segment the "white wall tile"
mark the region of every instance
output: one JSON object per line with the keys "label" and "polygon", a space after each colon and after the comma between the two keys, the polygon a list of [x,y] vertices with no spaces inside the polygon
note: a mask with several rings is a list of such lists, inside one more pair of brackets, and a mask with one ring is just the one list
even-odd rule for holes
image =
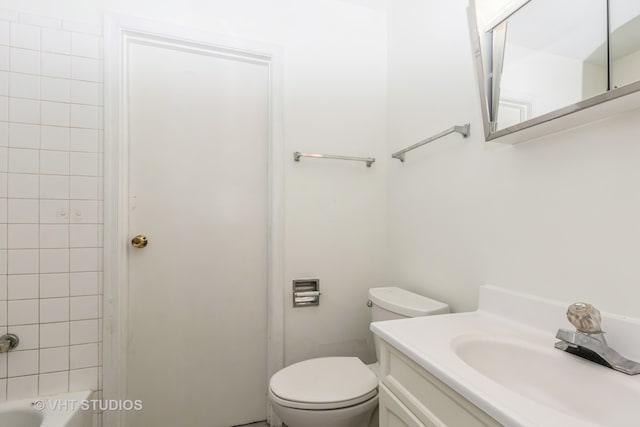
{"label": "white wall tile", "polygon": [[94,319],[90,320],[70,321],[70,342],[72,345],[79,344],[92,343],[98,341],[98,319]]}
{"label": "white wall tile", "polygon": [[69,108],[69,104],[56,102],[42,101],[41,106],[41,121],[43,125],[64,126],[69,126],[69,121],[70,115]]}
{"label": "white wall tile", "polygon": [[65,322],[69,320],[69,298],[45,298],[40,300],[40,323],[46,323]]}
{"label": "white wall tile", "polygon": [[95,58],[100,58],[101,54],[101,44],[100,37],[94,35],[78,33],[72,33],[72,54],[75,56]]}
{"label": "white wall tile", "polygon": [[62,28],[62,20],[50,17],[41,16],[29,14],[21,13],[19,17],[19,22],[21,23],[35,25],[41,27],[46,27],[56,29]]}
{"label": "white wall tile", "polygon": [[38,250],[8,250],[8,255],[7,262],[9,274],[24,274],[39,273],[39,257]]}
{"label": "white wall tile", "polygon": [[69,374],[69,391],[80,391],[89,389],[96,390],[98,385],[98,368],[87,368],[83,369],[71,370]]}
{"label": "white wall tile", "polygon": [[54,29],[42,28],[42,51],[45,51],[63,54],[71,54],[71,33],[68,31]]}
{"label": "white wall tile", "polygon": [[[6,400],[7,399],[6,394],[7,383],[7,379],[0,379],[0,403]],[[1,356],[0,357],[0,361],[2,357],[3,356],[7,357],[4,355],[3,355]],[[94,420],[94,424],[95,426],[95,422]]]}
{"label": "white wall tile", "polygon": [[70,273],[70,295],[72,296],[93,295],[97,294],[99,290],[98,285],[98,272],[82,272],[80,273]]}
{"label": "white wall tile", "polygon": [[40,248],[62,248],[69,247],[69,226],[65,224],[40,224]]}
{"label": "white wall tile", "polygon": [[93,344],[74,345],[70,347],[70,368],[75,369],[91,367],[94,367],[98,365],[98,343],[91,343]]}
{"label": "white wall tile", "polygon": [[8,243],[10,249],[37,249],[39,245],[39,226],[36,224],[8,224],[8,237],[9,235]]}
{"label": "white wall tile", "polygon": [[6,250],[8,246],[8,225],[6,224],[0,224],[0,249],[2,250]]}
{"label": "white wall tile", "polygon": [[72,104],[70,107],[70,126],[72,127],[96,129],[101,129],[101,120],[102,108],[95,106],[82,105],[76,104]]}
{"label": "white wall tile", "polygon": [[9,149],[6,147],[0,147],[0,172],[5,173],[7,172],[9,167],[8,164],[8,157]]}
{"label": "white wall tile", "polygon": [[[39,276],[35,274],[22,274],[18,275],[8,275],[8,300],[35,299],[39,298]],[[25,349],[21,345],[20,349]]]}
{"label": "white wall tile", "polygon": [[30,350],[39,348],[39,325],[35,324],[36,325],[27,325],[13,326],[8,328],[8,332],[16,334],[20,340],[19,346],[18,348],[22,350]]}
{"label": "white wall tile", "polygon": [[43,373],[68,370],[69,368],[69,349],[68,345],[63,347],[59,347],[42,349],[40,351],[40,372]]}
{"label": "white wall tile", "polygon": [[0,19],[6,21],[15,22],[19,22],[19,13],[16,11],[11,10],[7,9],[0,9]]}
{"label": "white wall tile", "polygon": [[10,70],[14,72],[32,74],[40,74],[40,66],[41,54],[37,51],[21,49],[12,47],[10,50]]}
{"label": "white wall tile", "polygon": [[[12,352],[10,363],[5,355],[0,355],[0,375],[20,375],[20,380],[0,387],[0,395],[9,388],[12,396],[30,396],[68,391],[70,381],[75,388],[99,387],[100,340],[101,290],[99,269],[103,266],[98,258],[102,255],[99,221],[102,217],[101,167],[103,145],[102,52],[101,25],[80,25],[56,19],[0,11],[0,302],[0,326],[18,332],[23,339],[20,351]],[[45,352],[38,357],[39,346]],[[8,16],[13,24],[3,21]]]}
{"label": "white wall tile", "polygon": [[42,77],[42,86],[41,99],[44,100],[69,103],[70,99],[70,80],[66,79],[49,77]]}
{"label": "white wall tile", "polygon": [[11,23],[11,46],[28,49],[39,50],[40,48],[40,37],[41,32],[40,27],[33,25],[29,25],[17,23]]}
{"label": "white wall tile", "polygon": [[97,178],[93,177],[75,176],[70,176],[70,199],[88,200],[97,199],[98,195],[98,183]]}
{"label": "white wall tile", "polygon": [[8,131],[9,133],[9,146],[19,148],[30,148],[37,149],[40,145],[40,126],[35,124],[10,123]]}
{"label": "white wall tile", "polygon": [[[8,276],[5,274],[0,274],[0,300],[5,301],[3,300],[7,300],[7,296],[8,290],[7,291],[8,283]],[[0,322],[0,326],[2,326],[6,325],[6,305],[4,304],[0,304],[0,306],[4,306],[4,320]],[[76,295],[80,295],[78,294],[76,293]]]}
{"label": "white wall tile", "polygon": [[8,96],[9,94],[9,85],[10,81],[9,76],[9,72],[5,71],[0,71],[0,96]]}
{"label": "white wall tile", "polygon": [[84,248],[78,249],[72,248],[70,251],[70,272],[77,272],[98,271],[98,248]]}
{"label": "white wall tile", "polygon": [[8,97],[0,96],[0,121],[8,121],[9,119],[9,99]]}
{"label": "white wall tile", "polygon": [[14,98],[10,98],[9,105],[9,120],[16,122],[23,123],[40,124],[40,101],[27,99]]}
{"label": "white wall tile", "polygon": [[69,273],[57,273],[55,274],[40,274],[40,298],[54,298],[69,297]]}
{"label": "white wall tile", "polygon": [[98,36],[102,35],[102,25],[95,23],[84,23],[66,20],[63,20],[63,28],[68,31],[98,35]]}
{"label": "white wall tile", "polygon": [[9,71],[10,69],[10,48],[7,46],[0,46],[0,70]]}
{"label": "white wall tile", "polygon": [[94,295],[95,296],[79,296],[70,298],[70,321],[79,320],[94,319],[98,317],[98,297]]}
{"label": "white wall tile", "polygon": [[44,150],[55,150],[68,151],[70,144],[70,129],[65,127],[49,126],[41,126],[41,144],[40,148]]}
{"label": "white wall tile", "polygon": [[0,122],[0,146],[8,146],[9,140],[9,124],[5,122]]}
{"label": "white wall tile", "polygon": [[8,197],[8,174],[6,173],[0,173],[0,198],[4,198]]}
{"label": "white wall tile", "polygon": [[4,198],[0,198],[0,223],[7,223],[8,221],[8,199]]}
{"label": "white wall tile", "polygon": [[74,248],[78,248],[97,247],[98,240],[97,237],[97,224],[71,224],[70,227],[70,240],[69,238],[70,247]]}
{"label": "white wall tile", "polygon": [[[0,378],[6,378],[7,376],[7,355],[6,353],[2,353],[1,355],[0,353]],[[3,334],[6,329],[6,328],[2,328]],[[6,384],[5,382],[5,386],[6,388]]]}
{"label": "white wall tile", "polygon": [[80,152],[99,152],[99,145],[101,137],[101,131],[94,129],[84,129],[72,128],[70,131],[70,150]]}
{"label": "white wall tile", "polygon": [[70,170],[69,166],[70,162],[69,153],[64,151],[58,151],[40,150],[40,174],[49,174],[68,175]]}
{"label": "white wall tile", "polygon": [[41,55],[42,57],[42,67],[41,74],[44,76],[63,78],[70,78],[71,74],[71,57],[67,55],[56,54],[43,52]]}
{"label": "white wall tile", "polygon": [[58,273],[54,274],[40,274],[40,298],[60,298],[69,296],[69,273]]}
{"label": "white wall tile", "polygon": [[10,21],[0,20],[0,45],[7,45],[7,47],[10,43]]}
{"label": "white wall tile", "polygon": [[16,400],[36,396],[38,391],[38,375],[31,375],[29,376],[24,376],[9,378],[7,380],[7,400]]}
{"label": "white wall tile", "polygon": [[40,273],[63,273],[69,271],[69,249],[40,249]]}
{"label": "white wall tile", "polygon": [[69,199],[69,177],[60,175],[40,175],[40,194],[43,199]]}
{"label": "white wall tile", "polygon": [[[8,307],[7,303],[2,303],[4,304],[0,304],[0,327],[4,327],[7,326],[8,322]],[[2,358],[3,354],[0,354],[0,377],[3,377],[2,373],[3,367],[1,366],[2,364]]]}
{"label": "white wall tile", "polygon": [[61,322],[57,323],[44,323],[40,325],[40,348],[57,347],[69,344],[69,322]]}
{"label": "white wall tile", "polygon": [[40,222],[44,224],[63,224],[69,222],[69,200],[40,200]]}
{"label": "white wall tile", "polygon": [[38,373],[38,350],[27,350],[23,351],[13,351],[8,354],[8,375],[11,376],[33,375]]}
{"label": "white wall tile", "polygon": [[8,199],[8,222],[13,223],[29,223],[34,224],[39,222],[39,204],[37,199]]}
{"label": "white wall tile", "polygon": [[70,152],[70,175],[98,176],[98,157],[97,153],[77,152]]}
{"label": "white wall tile", "polygon": [[101,105],[102,103],[101,95],[102,85],[98,83],[75,80],[71,80],[71,102],[73,103],[93,105]]}
{"label": "white wall tile", "polygon": [[71,77],[72,79],[96,82],[101,82],[101,60],[96,59],[77,57],[71,57]]}
{"label": "white wall tile", "polygon": [[38,300],[34,299],[32,300],[16,300],[7,302],[8,312],[8,319],[7,321],[9,326],[17,325],[34,324],[38,323]]}
{"label": "white wall tile", "polygon": [[19,148],[11,148],[9,151],[9,172],[18,173],[38,173],[39,167],[39,154],[38,150],[25,149]]}
{"label": "white wall tile", "polygon": [[39,396],[43,396],[56,394],[68,392],[69,371],[62,371],[60,372],[55,372],[43,374],[39,374]]}
{"label": "white wall tile", "polygon": [[[3,300],[7,300],[7,296],[8,278],[7,274],[0,274],[0,300],[5,301]],[[6,305],[4,304],[0,304],[0,306],[5,306],[4,319],[4,321],[0,321],[0,326],[5,326],[6,324]],[[6,258],[6,250],[4,250],[2,255]]]}
{"label": "white wall tile", "polygon": [[10,73],[10,84],[9,93],[11,97],[25,98],[36,99],[40,99],[40,76],[18,73]]}
{"label": "white wall tile", "polygon": [[69,218],[71,223],[98,223],[98,202],[94,200],[70,200]]}
{"label": "white wall tile", "polygon": [[16,174],[10,173],[8,176],[8,195],[12,198],[38,198],[39,193],[38,182],[38,176],[29,174]]}

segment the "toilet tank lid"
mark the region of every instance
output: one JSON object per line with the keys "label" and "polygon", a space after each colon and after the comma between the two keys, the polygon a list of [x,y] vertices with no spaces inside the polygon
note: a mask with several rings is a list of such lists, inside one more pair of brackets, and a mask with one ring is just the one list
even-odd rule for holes
{"label": "toilet tank lid", "polygon": [[449,305],[397,287],[378,287],[369,289],[369,299],[376,305],[382,308],[404,316],[413,317],[424,316],[436,314],[449,313]]}

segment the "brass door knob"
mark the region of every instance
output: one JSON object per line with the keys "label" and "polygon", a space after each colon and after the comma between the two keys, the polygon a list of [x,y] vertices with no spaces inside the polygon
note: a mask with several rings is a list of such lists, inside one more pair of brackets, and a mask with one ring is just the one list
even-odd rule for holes
{"label": "brass door knob", "polygon": [[136,235],[131,241],[131,245],[135,248],[143,248],[147,246],[148,242],[148,240],[146,236],[142,235]]}

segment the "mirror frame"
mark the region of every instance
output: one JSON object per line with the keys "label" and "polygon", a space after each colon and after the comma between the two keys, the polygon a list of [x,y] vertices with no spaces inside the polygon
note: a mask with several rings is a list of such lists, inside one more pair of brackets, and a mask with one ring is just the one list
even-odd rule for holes
{"label": "mirror frame", "polygon": [[490,109],[488,94],[490,88],[482,53],[474,0],[469,0],[467,14],[473,59],[479,92],[482,114],[485,141],[515,144],[578,126],[636,108],[640,108],[640,81],[616,88],[583,100],[505,128],[498,130],[493,129],[493,124],[490,119]]}

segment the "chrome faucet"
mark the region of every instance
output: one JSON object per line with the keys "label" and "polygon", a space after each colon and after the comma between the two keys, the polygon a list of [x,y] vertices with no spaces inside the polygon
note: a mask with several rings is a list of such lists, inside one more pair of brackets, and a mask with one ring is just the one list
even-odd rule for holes
{"label": "chrome faucet", "polygon": [[555,336],[562,341],[555,342],[555,347],[594,362],[629,375],[635,375],[640,373],[640,364],[624,357],[608,346],[604,336],[604,331],[600,329],[601,319],[600,312],[590,304],[578,302],[570,305],[567,311],[567,319],[576,327],[576,331],[560,328]]}
{"label": "chrome faucet", "polygon": [[18,346],[19,342],[19,338],[14,334],[6,334],[1,336],[0,337],[0,353],[4,353],[12,350]]}

